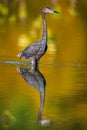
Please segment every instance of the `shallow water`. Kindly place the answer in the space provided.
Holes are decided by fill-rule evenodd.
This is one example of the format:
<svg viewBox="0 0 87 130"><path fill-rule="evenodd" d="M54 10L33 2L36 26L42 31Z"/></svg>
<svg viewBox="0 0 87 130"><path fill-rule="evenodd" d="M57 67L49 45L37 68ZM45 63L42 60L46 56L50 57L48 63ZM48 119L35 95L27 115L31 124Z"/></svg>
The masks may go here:
<svg viewBox="0 0 87 130"><path fill-rule="evenodd" d="M85 130L87 127L86 108L87 110L87 90L86 86L87 82L86 77L86 64L81 64L69 65L63 65L59 66L52 64L44 64L44 63L39 66L40 70L38 70L33 75L30 70L30 66L23 65L22 66L20 61L20 65L11 64L7 63L0 63L0 116L0 129L6 129L4 128L11 129L40 129L44 127L51 129L55 128L56 129L60 129L64 130L71 129L78 129ZM47 121L46 122L40 126L38 121L42 119ZM38 107L42 104L42 109ZM40 101L41 98L41 103Z"/></svg>
<svg viewBox="0 0 87 130"><path fill-rule="evenodd" d="M39 20L39 13L37 18L33 19L35 20L28 24L6 24L1 27L0 34L0 93L0 130L8 129L11 130L15 130L19 129L24 130L31 129L29 130L38 129L43 129L70 130L87 130L87 69L86 54L86 50L85 46L86 42L85 25L79 13L75 16L69 15L67 11L57 18L52 15L47 17L47 23L49 23L48 30L48 49L46 54L41 60L39 64L39 69L35 73L31 71L31 66L30 62L24 60L20 60L16 57L17 53L23 49L27 45L37 40L41 37L41 23L39 26L38 23L42 21ZM52 20L52 22L49 21Z"/></svg>

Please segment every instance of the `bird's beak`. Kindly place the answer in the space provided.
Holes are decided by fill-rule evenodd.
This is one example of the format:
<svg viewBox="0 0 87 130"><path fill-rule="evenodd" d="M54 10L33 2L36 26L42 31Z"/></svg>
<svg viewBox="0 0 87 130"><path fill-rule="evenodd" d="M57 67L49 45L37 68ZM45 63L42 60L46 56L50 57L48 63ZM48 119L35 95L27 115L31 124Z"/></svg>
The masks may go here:
<svg viewBox="0 0 87 130"><path fill-rule="evenodd" d="M54 10L53 12L58 14L60 13Z"/></svg>

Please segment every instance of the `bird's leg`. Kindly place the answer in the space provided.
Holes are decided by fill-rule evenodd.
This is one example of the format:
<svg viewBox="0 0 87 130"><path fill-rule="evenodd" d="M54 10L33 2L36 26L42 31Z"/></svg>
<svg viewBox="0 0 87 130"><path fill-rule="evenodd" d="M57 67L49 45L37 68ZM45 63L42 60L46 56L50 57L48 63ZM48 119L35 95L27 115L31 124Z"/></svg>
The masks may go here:
<svg viewBox="0 0 87 130"><path fill-rule="evenodd" d="M33 67L35 64L35 59L31 59L31 63Z"/></svg>
<svg viewBox="0 0 87 130"><path fill-rule="evenodd" d="M35 72L37 69L37 60L36 59L32 59L31 62L31 70Z"/></svg>
<svg viewBox="0 0 87 130"><path fill-rule="evenodd" d="M37 62L37 66L38 68L39 61L38 59Z"/></svg>
<svg viewBox="0 0 87 130"><path fill-rule="evenodd" d="M36 67L38 70L39 61L40 60L36 60Z"/></svg>

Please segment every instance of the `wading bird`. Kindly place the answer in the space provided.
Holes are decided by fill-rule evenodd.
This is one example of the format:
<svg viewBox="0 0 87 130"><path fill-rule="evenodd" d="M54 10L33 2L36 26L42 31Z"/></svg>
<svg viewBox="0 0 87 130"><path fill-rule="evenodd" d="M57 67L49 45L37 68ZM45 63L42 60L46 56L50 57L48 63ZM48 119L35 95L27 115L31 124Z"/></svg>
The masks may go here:
<svg viewBox="0 0 87 130"><path fill-rule="evenodd" d="M39 41L32 44L28 46L22 51L17 55L20 59L23 58L31 60L32 65L37 66L38 64L38 62L42 56L46 53L47 47L47 26L45 16L47 13L58 13L58 12L49 8L43 8L42 11L42 16L43 28L43 32L42 39Z"/></svg>

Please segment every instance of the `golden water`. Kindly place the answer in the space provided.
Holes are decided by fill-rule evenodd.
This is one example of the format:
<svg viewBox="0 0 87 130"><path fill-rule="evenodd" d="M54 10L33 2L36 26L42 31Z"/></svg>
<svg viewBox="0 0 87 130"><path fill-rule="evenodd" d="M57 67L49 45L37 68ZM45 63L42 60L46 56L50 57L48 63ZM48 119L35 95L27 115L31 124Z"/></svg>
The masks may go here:
<svg viewBox="0 0 87 130"><path fill-rule="evenodd" d="M70 15L67 10L63 10L60 16L47 16L48 32L49 39L48 40L48 49L46 55L41 59L39 67L40 72L44 77L46 81L46 85L45 90L46 88L44 107L42 113L42 119L49 120L49 123L42 126L38 125L38 113L40 105L40 92L34 87L28 84L18 72L18 68L22 67L26 68L26 65L21 65L22 63L16 56L18 52L22 50L26 46L31 43L37 40L41 37L42 25L41 27L40 13L35 19L30 21L30 23L6 24L3 25L0 30L0 88L0 130L7 129L11 130L15 130L19 129L24 130L31 129L29 130L38 129L74 130L86 130L87 128L87 75L86 52L86 22L82 18L79 10L77 15ZM44 89L44 86L40 86ZM24 60L21 61L25 62ZM43 81L42 84L43 85Z"/></svg>

